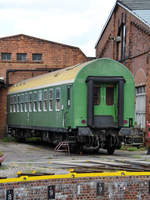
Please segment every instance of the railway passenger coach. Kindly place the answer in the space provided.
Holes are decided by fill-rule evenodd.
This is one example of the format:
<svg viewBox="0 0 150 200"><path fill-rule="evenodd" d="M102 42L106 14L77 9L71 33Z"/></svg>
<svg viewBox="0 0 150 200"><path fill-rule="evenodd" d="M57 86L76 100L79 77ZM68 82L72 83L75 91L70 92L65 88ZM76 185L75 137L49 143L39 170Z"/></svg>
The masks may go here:
<svg viewBox="0 0 150 200"><path fill-rule="evenodd" d="M27 137L37 136L56 145L57 144L62 141L67 141L70 145L75 146L79 149L85 148L89 148L97 150L101 148L107 149L108 153L112 154L114 150L121 147L121 136L119 136L119 131L121 127L128 128L134 126L134 80L130 71L123 65L111 59L97 59L67 68L19 82L11 87L8 92L8 129L10 134L15 137L20 139L24 139Z"/></svg>

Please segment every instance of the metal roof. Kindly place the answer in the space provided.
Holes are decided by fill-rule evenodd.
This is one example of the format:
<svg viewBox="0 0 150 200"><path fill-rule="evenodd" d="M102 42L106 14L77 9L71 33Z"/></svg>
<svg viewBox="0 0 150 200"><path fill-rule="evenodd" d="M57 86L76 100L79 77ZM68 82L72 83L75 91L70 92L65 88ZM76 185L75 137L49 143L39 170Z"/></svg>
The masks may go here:
<svg viewBox="0 0 150 200"><path fill-rule="evenodd" d="M150 10L150 0L119 0L117 1L123 4L129 8L129 9L134 10Z"/></svg>
<svg viewBox="0 0 150 200"><path fill-rule="evenodd" d="M150 24L150 10L134 10L133 12L138 16L140 17L148 23Z"/></svg>
<svg viewBox="0 0 150 200"><path fill-rule="evenodd" d="M118 2L122 4L133 12L135 12L133 13L142 19L149 24L150 24L150 0L118 0Z"/></svg>

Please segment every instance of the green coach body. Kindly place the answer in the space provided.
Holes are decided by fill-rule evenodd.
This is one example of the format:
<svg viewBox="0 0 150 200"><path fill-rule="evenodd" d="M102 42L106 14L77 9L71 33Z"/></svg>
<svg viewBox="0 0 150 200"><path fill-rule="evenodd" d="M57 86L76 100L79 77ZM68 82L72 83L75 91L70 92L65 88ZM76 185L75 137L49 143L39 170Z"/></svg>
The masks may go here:
<svg viewBox="0 0 150 200"><path fill-rule="evenodd" d="M121 127L134 127L134 100L135 96L134 91L135 88L134 83L134 79L130 71L123 65L113 60L105 58L107 59L96 59L83 64L46 74L18 83L10 88L8 94L8 127L11 132L15 132L16 135L22 134L22 136L26 137L26 132L34 132L35 134L46 135L50 139L52 135L59 133L64 133L65 137L62 134L61 138L66 137L71 134L75 135L75 140L79 143L85 143L88 137L98 136L99 140L105 131L105 138L109 135L117 135ZM105 147L108 149L105 140ZM86 139L81 139L84 135Z"/></svg>

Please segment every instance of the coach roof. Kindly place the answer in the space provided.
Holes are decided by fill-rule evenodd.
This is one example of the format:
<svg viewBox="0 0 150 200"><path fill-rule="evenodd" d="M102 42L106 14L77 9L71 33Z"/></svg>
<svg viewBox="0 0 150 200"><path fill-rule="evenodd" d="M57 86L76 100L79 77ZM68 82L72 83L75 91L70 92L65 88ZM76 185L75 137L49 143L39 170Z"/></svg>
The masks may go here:
<svg viewBox="0 0 150 200"><path fill-rule="evenodd" d="M97 59L80 64L70 67L53 72L45 74L32 78L24 80L14 85L9 88L8 94L13 94L17 93L22 92L49 87L67 84L76 82L81 83L81 80L86 82L87 77L90 76L116 76L116 73L118 76L122 76L126 79L133 79L132 74L129 70L120 63L111 59L105 58L101 58L103 59ZM78 86L80 87L80 83Z"/></svg>
<svg viewBox="0 0 150 200"><path fill-rule="evenodd" d="M8 94L13 93L15 93L23 91L27 91L32 89L36 89L50 86L59 85L67 83L73 83L77 74L84 66L93 61L90 61L88 62L63 69L48 73L28 79L22 81L18 83L17 83L9 88Z"/></svg>

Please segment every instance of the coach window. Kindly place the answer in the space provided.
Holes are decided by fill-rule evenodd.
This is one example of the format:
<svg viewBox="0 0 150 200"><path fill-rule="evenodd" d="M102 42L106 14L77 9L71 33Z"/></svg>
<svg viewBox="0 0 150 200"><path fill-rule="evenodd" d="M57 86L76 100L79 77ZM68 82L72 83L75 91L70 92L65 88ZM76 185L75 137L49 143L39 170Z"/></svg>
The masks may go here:
<svg viewBox="0 0 150 200"><path fill-rule="evenodd" d="M11 95L10 100L10 112L13 112L13 97Z"/></svg>
<svg viewBox="0 0 150 200"><path fill-rule="evenodd" d="M17 95L17 111L18 113L20 111L19 106L20 108L19 103L19 95Z"/></svg>
<svg viewBox="0 0 150 200"><path fill-rule="evenodd" d="M14 112L16 112L16 104L17 106L16 102L17 103L16 99L16 95L15 94L14 98L13 111Z"/></svg>
<svg viewBox="0 0 150 200"><path fill-rule="evenodd" d="M26 92L25 97L25 98L24 111L27 112L28 110L28 94Z"/></svg>
<svg viewBox="0 0 150 200"><path fill-rule="evenodd" d="M53 89L50 89L49 92L49 111L53 111Z"/></svg>
<svg viewBox="0 0 150 200"><path fill-rule="evenodd" d="M109 105L113 105L114 103L114 86L112 85L110 85L106 87L106 104Z"/></svg>
<svg viewBox="0 0 150 200"><path fill-rule="evenodd" d="M32 93L27 94L29 95L29 112L32 112Z"/></svg>
<svg viewBox="0 0 150 200"><path fill-rule="evenodd" d="M33 105L33 111L36 112L37 112L37 92L34 92L33 95L33 102L34 100Z"/></svg>
<svg viewBox="0 0 150 200"><path fill-rule="evenodd" d="M94 85L93 95L94 101L94 105L99 105L100 103L100 86L98 85Z"/></svg>
<svg viewBox="0 0 150 200"><path fill-rule="evenodd" d="M47 96L47 90L44 90L44 95L43 108L44 111L47 111L47 98L48 94Z"/></svg>
<svg viewBox="0 0 150 200"><path fill-rule="evenodd" d="M67 86L67 106L70 106L71 102L70 98L71 94L70 96L71 89L71 86Z"/></svg>
<svg viewBox="0 0 150 200"><path fill-rule="evenodd" d="M12 112L14 112L14 96L12 96Z"/></svg>
<svg viewBox="0 0 150 200"><path fill-rule="evenodd" d="M42 93L41 89L38 93L38 111L41 112L42 110Z"/></svg>
<svg viewBox="0 0 150 200"><path fill-rule="evenodd" d="M24 112L24 94L22 94L21 97L21 112Z"/></svg>
<svg viewBox="0 0 150 200"><path fill-rule="evenodd" d="M18 98L19 110L20 113L21 111L21 95L19 95Z"/></svg>
<svg viewBox="0 0 150 200"><path fill-rule="evenodd" d="M60 92L60 88L56 88L56 111L60 111L60 96L61 96Z"/></svg>

